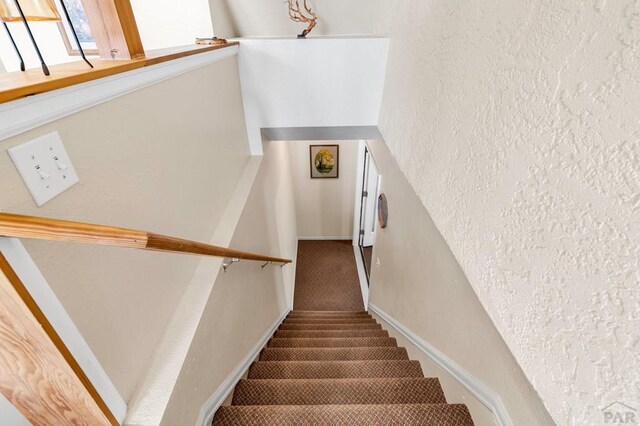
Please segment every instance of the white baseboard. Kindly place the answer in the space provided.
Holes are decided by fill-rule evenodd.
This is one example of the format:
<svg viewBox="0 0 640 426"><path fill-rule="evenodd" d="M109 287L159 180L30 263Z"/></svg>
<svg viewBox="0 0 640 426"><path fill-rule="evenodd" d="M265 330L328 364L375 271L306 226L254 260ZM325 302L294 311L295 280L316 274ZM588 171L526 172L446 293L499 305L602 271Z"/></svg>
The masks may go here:
<svg viewBox="0 0 640 426"><path fill-rule="evenodd" d="M513 426L508 413L499 395L497 394L474 376L444 354L415 334L394 318L373 304L369 304L369 310L376 314L390 326L410 341L416 347L457 380L468 391L486 407L490 410L495 418L497 426Z"/></svg>
<svg viewBox="0 0 640 426"><path fill-rule="evenodd" d="M298 236L298 240L319 240L317 241L326 240L352 240L352 236Z"/></svg>
<svg viewBox="0 0 640 426"><path fill-rule="evenodd" d="M369 309L368 308L369 292L369 283L367 279L364 262L363 261L359 246L354 244L353 247L356 264L362 296L365 310Z"/></svg>
<svg viewBox="0 0 640 426"><path fill-rule="evenodd" d="M253 362L284 319L288 315L289 311L287 309L281 317L272 324L262 337L253 347L241 362L227 377L214 392L201 408L199 414L196 426L210 426L216 411L220 407Z"/></svg>
<svg viewBox="0 0 640 426"><path fill-rule="evenodd" d="M289 303L289 310L293 310L294 303L295 297L295 282L297 271L297 256L298 252L299 240L296 240L295 245L295 254L293 259L293 273L292 271L293 277L292 289Z"/></svg>

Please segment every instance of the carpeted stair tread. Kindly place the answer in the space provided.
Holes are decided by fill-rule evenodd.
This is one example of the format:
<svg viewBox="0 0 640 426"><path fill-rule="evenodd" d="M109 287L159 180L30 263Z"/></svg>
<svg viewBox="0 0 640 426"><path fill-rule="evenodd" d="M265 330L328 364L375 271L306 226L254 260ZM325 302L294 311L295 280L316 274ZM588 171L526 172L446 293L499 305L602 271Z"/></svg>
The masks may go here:
<svg viewBox="0 0 640 426"><path fill-rule="evenodd" d="M343 404L402 404L447 403L442 390L438 378L367 378L365 379L320 379L298 380L281 379L277 380L255 380L249 379L241 380L236 386L233 397L232 405L320 405Z"/></svg>
<svg viewBox="0 0 640 426"><path fill-rule="evenodd" d="M373 318L370 314L365 312L361 313L349 313L337 314L339 313L331 314L308 314L296 313L295 311L288 314L286 318L299 318L322 319L333 319L348 318L352 319Z"/></svg>
<svg viewBox="0 0 640 426"><path fill-rule="evenodd" d="M359 323L363 324L368 323L376 324L378 322L374 319L365 317L361 318L315 318L299 317L301 318L285 318L283 324L338 324L346 324Z"/></svg>
<svg viewBox="0 0 640 426"><path fill-rule="evenodd" d="M304 406L232 406L220 407L213 420L213 426L328 426L339 425L362 426L385 426L389 425L404 426L474 426L466 406L461 404L403 404L401 405L328 405Z"/></svg>
<svg viewBox="0 0 640 426"><path fill-rule="evenodd" d="M294 310L289 313L291 314L314 315L334 315L355 314L368 314L368 311L328 311L298 310Z"/></svg>
<svg viewBox="0 0 640 426"><path fill-rule="evenodd" d="M389 337L387 330L377 329L372 330L280 330L276 331L274 337L279 338L329 338L352 337Z"/></svg>
<svg viewBox="0 0 640 426"><path fill-rule="evenodd" d="M278 330L340 330L363 329L382 329L382 325L373 323L365 324L352 323L350 324L281 324Z"/></svg>
<svg viewBox="0 0 640 426"><path fill-rule="evenodd" d="M290 311L248 370L246 378L238 382L231 397L231 405L219 407L214 417L212 425L325 426L342 425L367 426L390 425L473 426L471 416L466 405L447 404L438 378L424 378L420 362L410 360L406 349L397 346L397 342L363 306L351 241L300 241L298 247L294 307L303 309Z"/></svg>
<svg viewBox="0 0 640 426"><path fill-rule="evenodd" d="M271 338L267 344L267 347L310 347L314 348L321 347L387 347L389 346L396 347L397 343L395 338L385 337L357 337L355 338Z"/></svg>
<svg viewBox="0 0 640 426"><path fill-rule="evenodd" d="M353 320L362 320L373 319L373 317L367 314L368 315L343 315L337 316L339 315L324 316L314 315L310 316L304 315L288 315L285 319L304 320L302 319L311 320L323 320L330 321Z"/></svg>
<svg viewBox="0 0 640 426"><path fill-rule="evenodd" d="M408 354L406 349L402 347L347 347L345 348L264 348L259 356L259 360L264 361L339 361L362 360L408 360Z"/></svg>
<svg viewBox="0 0 640 426"><path fill-rule="evenodd" d="M424 377L419 361L400 360L384 361L369 361L257 361L252 364L249 370L248 379L320 379L343 378L391 378Z"/></svg>

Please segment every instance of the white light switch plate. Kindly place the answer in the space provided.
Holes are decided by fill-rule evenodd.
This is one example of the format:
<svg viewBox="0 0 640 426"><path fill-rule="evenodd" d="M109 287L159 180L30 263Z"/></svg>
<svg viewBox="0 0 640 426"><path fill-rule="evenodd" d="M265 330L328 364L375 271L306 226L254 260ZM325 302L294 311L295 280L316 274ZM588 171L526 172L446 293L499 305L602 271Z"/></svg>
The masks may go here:
<svg viewBox="0 0 640 426"><path fill-rule="evenodd" d="M70 187L77 183L79 179L75 171L58 133L54 132L8 149L8 152L14 164L31 193L37 205L41 206Z"/></svg>

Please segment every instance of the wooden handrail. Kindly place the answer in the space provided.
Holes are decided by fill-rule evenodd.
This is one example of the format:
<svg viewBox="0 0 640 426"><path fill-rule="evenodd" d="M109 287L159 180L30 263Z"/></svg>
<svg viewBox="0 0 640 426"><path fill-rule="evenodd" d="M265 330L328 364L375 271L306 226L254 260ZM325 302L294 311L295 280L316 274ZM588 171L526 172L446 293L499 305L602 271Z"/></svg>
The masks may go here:
<svg viewBox="0 0 640 426"><path fill-rule="evenodd" d="M63 220L6 213L0 213L0 236L91 244L159 251L191 254L288 264L293 260L268 256L221 247L179 238L142 231L116 227Z"/></svg>

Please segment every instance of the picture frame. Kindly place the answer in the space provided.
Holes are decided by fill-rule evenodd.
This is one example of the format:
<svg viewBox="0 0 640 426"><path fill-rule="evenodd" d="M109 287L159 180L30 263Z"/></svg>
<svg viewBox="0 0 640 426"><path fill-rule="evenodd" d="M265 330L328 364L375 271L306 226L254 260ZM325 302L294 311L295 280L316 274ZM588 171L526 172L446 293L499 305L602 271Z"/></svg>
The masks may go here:
<svg viewBox="0 0 640 426"><path fill-rule="evenodd" d="M310 155L310 179L335 179L339 178L339 145L310 145L309 149Z"/></svg>

